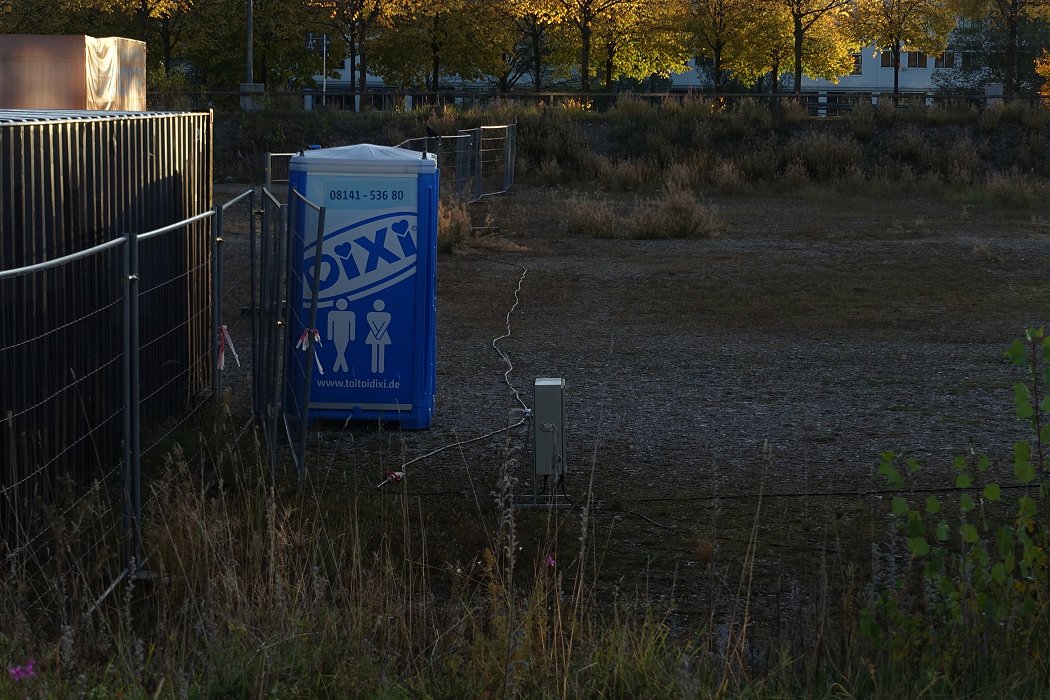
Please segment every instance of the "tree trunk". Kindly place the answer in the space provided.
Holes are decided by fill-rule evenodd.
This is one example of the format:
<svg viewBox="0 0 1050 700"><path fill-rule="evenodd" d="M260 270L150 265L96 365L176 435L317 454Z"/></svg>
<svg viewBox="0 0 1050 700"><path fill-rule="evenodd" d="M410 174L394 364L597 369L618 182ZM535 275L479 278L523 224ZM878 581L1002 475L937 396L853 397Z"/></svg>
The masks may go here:
<svg viewBox="0 0 1050 700"><path fill-rule="evenodd" d="M899 81L900 57L902 44L900 40L895 40L891 46L894 79L893 88L894 101L896 102L896 99L899 94Z"/></svg>
<svg viewBox="0 0 1050 700"><path fill-rule="evenodd" d="M608 42L606 46L606 64L605 68L606 76L606 91L611 92L613 91L613 73L614 67L615 45L613 42Z"/></svg>
<svg viewBox="0 0 1050 700"><path fill-rule="evenodd" d="M351 37L347 37L347 46L350 69L349 72L349 81L351 88L354 86L355 80L357 61L357 43L355 38Z"/></svg>
<svg viewBox="0 0 1050 700"><path fill-rule="evenodd" d="M431 80L432 84L432 89L436 92L439 88L440 62L440 45L437 39L439 30L440 20L439 16L435 13L433 24L433 31L431 44L432 58L432 76Z"/></svg>
<svg viewBox="0 0 1050 700"><path fill-rule="evenodd" d="M534 25L532 30L529 32L532 48L534 90L537 92L541 91L543 70L542 55L542 40L541 31L538 25Z"/></svg>
<svg viewBox="0 0 1050 700"><path fill-rule="evenodd" d="M584 93L588 92L590 88L589 80L590 47L591 31L591 27L586 24L580 28L581 36L581 88Z"/></svg>
<svg viewBox="0 0 1050 700"><path fill-rule="evenodd" d="M801 16L793 16L794 60L794 92L797 96L801 94L802 66L802 56L803 42L805 31L803 27Z"/></svg>
<svg viewBox="0 0 1050 700"><path fill-rule="evenodd" d="M366 105L365 101L367 92L367 65L365 49L365 40L363 31L358 40L358 66L359 76L358 95L360 102L359 111L366 111Z"/></svg>
<svg viewBox="0 0 1050 700"><path fill-rule="evenodd" d="M165 73L170 77L172 69L172 44L171 21L170 17L165 17L161 23L161 35L163 58L163 62L165 69Z"/></svg>
<svg viewBox="0 0 1050 700"><path fill-rule="evenodd" d="M722 53L723 43L719 40L713 48L713 80L715 93L722 93L724 88L722 74Z"/></svg>
<svg viewBox="0 0 1050 700"><path fill-rule="evenodd" d="M1012 98L1019 89L1018 80L1018 22L1017 1L1010 2L1010 11L1006 18L1007 30L1007 39L1004 54L1004 97L1008 100Z"/></svg>

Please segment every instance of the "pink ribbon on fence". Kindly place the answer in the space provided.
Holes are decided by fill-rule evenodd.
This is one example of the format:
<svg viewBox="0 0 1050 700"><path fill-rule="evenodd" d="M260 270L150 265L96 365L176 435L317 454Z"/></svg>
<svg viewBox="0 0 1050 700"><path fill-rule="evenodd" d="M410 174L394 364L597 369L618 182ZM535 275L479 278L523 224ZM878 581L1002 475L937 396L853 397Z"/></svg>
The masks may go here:
<svg viewBox="0 0 1050 700"><path fill-rule="evenodd" d="M376 486L377 489L381 489L385 484L393 482L401 482L405 477L405 471L397 471L391 470L386 472L384 481Z"/></svg>
<svg viewBox="0 0 1050 700"><path fill-rule="evenodd" d="M311 338L314 344L321 347L322 345L318 329L306 329L300 337L295 348L300 348L303 352L307 352ZM314 357L318 371L322 375L325 373L315 349Z"/></svg>
<svg viewBox="0 0 1050 700"><path fill-rule="evenodd" d="M225 358L225 351L228 346L239 368L241 364L235 348L227 325L224 324L220 326L218 355L217 366L218 370L224 370Z"/></svg>

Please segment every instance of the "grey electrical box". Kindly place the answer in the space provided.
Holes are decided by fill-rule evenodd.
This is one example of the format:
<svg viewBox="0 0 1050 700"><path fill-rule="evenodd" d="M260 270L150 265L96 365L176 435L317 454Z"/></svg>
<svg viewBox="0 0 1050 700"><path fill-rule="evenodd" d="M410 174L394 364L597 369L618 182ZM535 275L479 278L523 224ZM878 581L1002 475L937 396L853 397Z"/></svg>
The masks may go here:
<svg viewBox="0 0 1050 700"><path fill-rule="evenodd" d="M564 427L564 380L560 378L536 378L534 386L533 433L535 475L540 476L554 476L559 477L565 473Z"/></svg>

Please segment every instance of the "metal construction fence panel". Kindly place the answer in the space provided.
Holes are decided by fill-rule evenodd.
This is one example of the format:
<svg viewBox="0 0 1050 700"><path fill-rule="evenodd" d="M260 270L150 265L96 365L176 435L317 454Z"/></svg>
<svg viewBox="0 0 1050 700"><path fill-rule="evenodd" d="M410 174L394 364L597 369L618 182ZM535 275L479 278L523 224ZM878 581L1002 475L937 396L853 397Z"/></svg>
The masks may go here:
<svg viewBox="0 0 1050 700"><path fill-rule="evenodd" d="M0 111L0 514L0 545L16 550L46 534L45 511L63 480L68 478L80 500L128 467L128 450L139 450L128 434L139 417L149 425L182 413L192 398L211 385L211 281L213 260L211 114L170 114Z"/></svg>
<svg viewBox="0 0 1050 700"><path fill-rule="evenodd" d="M442 182L451 187L457 196L468 201L477 201L483 197L508 192L514 185L514 175L517 156L517 125L512 123L507 125L481 126L471 129L459 130L456 135L435 137L423 137L406 140L397 146L420 152L426 151L437 154Z"/></svg>
<svg viewBox="0 0 1050 700"><path fill-rule="evenodd" d="M263 188L262 193L262 219L258 245L251 262L253 271L257 270L258 283L252 293L251 313L257 332L253 337L254 366L253 371L253 409L256 421L265 428L271 475L274 471L277 459L278 431L282 419L280 374L284 359L285 331L285 303L287 291L287 270L288 238L286 234L287 206L277 199L269 189Z"/></svg>

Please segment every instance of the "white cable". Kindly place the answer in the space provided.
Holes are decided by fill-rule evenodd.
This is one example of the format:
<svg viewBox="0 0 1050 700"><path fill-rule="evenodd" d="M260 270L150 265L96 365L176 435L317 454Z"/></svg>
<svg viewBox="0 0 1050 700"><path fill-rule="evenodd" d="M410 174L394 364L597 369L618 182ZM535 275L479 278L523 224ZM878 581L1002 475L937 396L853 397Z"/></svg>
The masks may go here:
<svg viewBox="0 0 1050 700"><path fill-rule="evenodd" d="M427 453L416 457L403 463L398 471L404 472L407 466L431 457L449 449L466 445L486 439L521 426L531 417L532 412L521 398L520 393L510 381L509 376L513 370L513 365L509 358L498 346L499 341L511 337L511 317L520 302L520 293L529 268L519 264L493 260L499 263L519 267L523 271L514 293L514 302L506 314L506 333L494 339L491 344L508 368L503 375L504 381L521 407L524 416L517 422L476 437L451 443ZM381 482L377 488L384 486L390 479Z"/></svg>

